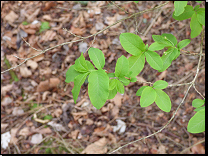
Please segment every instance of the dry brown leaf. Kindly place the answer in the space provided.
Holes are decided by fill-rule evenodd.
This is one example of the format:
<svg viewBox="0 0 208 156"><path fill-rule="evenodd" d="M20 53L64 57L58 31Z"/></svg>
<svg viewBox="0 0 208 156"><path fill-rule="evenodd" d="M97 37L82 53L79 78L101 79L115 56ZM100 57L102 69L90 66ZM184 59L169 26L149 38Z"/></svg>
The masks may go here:
<svg viewBox="0 0 208 156"><path fill-rule="evenodd" d="M5 131L6 127L10 124L6 123L1 123L1 132Z"/></svg>
<svg viewBox="0 0 208 156"><path fill-rule="evenodd" d="M7 60L12 63L16 63L18 59L17 58L13 56L13 54L9 55L6 55Z"/></svg>
<svg viewBox="0 0 208 156"><path fill-rule="evenodd" d="M36 9L38 10L34 10L36 11L34 12L30 15L29 16L27 15L26 14L27 18L27 19L30 23L31 22L35 19L36 19L36 17L39 13L40 12L40 8Z"/></svg>
<svg viewBox="0 0 208 156"><path fill-rule="evenodd" d="M12 23L18 18L18 16L15 12L11 10L5 17L4 19L9 22Z"/></svg>
<svg viewBox="0 0 208 156"><path fill-rule="evenodd" d="M49 80L45 80L47 81L41 81L38 86L37 88L37 92L41 92L45 91L50 90L49 84Z"/></svg>
<svg viewBox="0 0 208 156"><path fill-rule="evenodd" d="M205 154L205 149L203 145L202 144L198 144L198 145L192 147L191 150L193 154Z"/></svg>
<svg viewBox="0 0 208 156"><path fill-rule="evenodd" d="M140 85L142 81L143 82L147 82L144 78L140 76L136 76L137 80L137 84ZM148 85L147 83L143 83L143 86Z"/></svg>
<svg viewBox="0 0 208 156"><path fill-rule="evenodd" d="M75 121L79 119L79 118L83 116L87 116L89 114L87 112L83 111L81 112L77 112L71 113L73 116Z"/></svg>
<svg viewBox="0 0 208 156"><path fill-rule="evenodd" d="M163 71L158 77L158 80L161 80L165 78L167 74L167 70Z"/></svg>
<svg viewBox="0 0 208 156"><path fill-rule="evenodd" d="M48 1L48 3L47 1L43 7L42 6L42 11L47 11L56 6L57 4L57 2L52 1Z"/></svg>
<svg viewBox="0 0 208 156"><path fill-rule="evenodd" d="M32 74L32 73L25 65L24 63L23 65L19 67L20 69L20 73L22 77L26 78L31 76Z"/></svg>
<svg viewBox="0 0 208 156"><path fill-rule="evenodd" d="M166 147L164 145L160 145L158 150L158 154L167 154L166 151Z"/></svg>
<svg viewBox="0 0 208 156"><path fill-rule="evenodd" d="M31 60L28 60L26 63L26 65L30 67L34 70L38 67L38 65L35 61Z"/></svg>
<svg viewBox="0 0 208 156"><path fill-rule="evenodd" d="M11 132L11 138L10 143L15 144L17 144L18 139L16 138L16 134L18 130L18 128L12 128L10 132Z"/></svg>
<svg viewBox="0 0 208 156"><path fill-rule="evenodd" d="M52 21L52 19L50 15L43 15L43 17L42 18L47 21Z"/></svg>
<svg viewBox="0 0 208 156"><path fill-rule="evenodd" d="M62 113L63 113L62 109L58 108L59 109L55 109L55 110L52 115L53 115L58 118L59 118Z"/></svg>
<svg viewBox="0 0 208 156"><path fill-rule="evenodd" d="M91 125L95 122L93 120L88 118L86 121L86 125Z"/></svg>
<svg viewBox="0 0 208 156"><path fill-rule="evenodd" d="M121 101L123 97L120 93L117 93L115 97L109 101L111 101L115 103L115 105L117 105L119 107L121 107Z"/></svg>
<svg viewBox="0 0 208 156"><path fill-rule="evenodd" d="M7 43L9 48L17 49L16 40L17 42L17 37L11 37L11 40L6 40L6 44Z"/></svg>
<svg viewBox="0 0 208 156"><path fill-rule="evenodd" d="M85 34L86 30L86 28L76 28L73 26L72 25L70 31L75 34L80 36L81 35Z"/></svg>
<svg viewBox="0 0 208 156"><path fill-rule="evenodd" d="M87 146L81 153L82 154L103 154L107 152L107 141L108 141L105 137L103 138L102 138L95 142Z"/></svg>
<svg viewBox="0 0 208 156"><path fill-rule="evenodd" d="M8 84L8 85L1 87L1 95L3 96L7 95L5 94L10 91L14 86L13 84Z"/></svg>
<svg viewBox="0 0 208 156"><path fill-rule="evenodd" d="M75 130L73 131L72 131L69 137L72 137L72 139L77 139L78 135L80 132L80 130Z"/></svg>
<svg viewBox="0 0 208 156"><path fill-rule="evenodd" d="M50 75L52 71L51 68L47 67L43 69L39 68L41 69L39 69L40 75Z"/></svg>
<svg viewBox="0 0 208 156"><path fill-rule="evenodd" d="M29 127L25 127L23 128L19 131L19 135L26 136L28 136L30 134L30 130Z"/></svg>
<svg viewBox="0 0 208 156"><path fill-rule="evenodd" d="M49 81L50 88L54 88L57 87L60 82L60 79L58 78L50 78Z"/></svg>
<svg viewBox="0 0 208 156"><path fill-rule="evenodd" d="M33 35L38 31L40 27L40 23L36 23L38 24L35 24L23 25L21 23L19 27L27 33Z"/></svg>
<svg viewBox="0 0 208 156"><path fill-rule="evenodd" d="M5 96L1 102L1 105L4 106L6 106L13 102L13 99L7 96L6 97Z"/></svg>
<svg viewBox="0 0 208 156"><path fill-rule="evenodd" d="M111 115L115 118L118 117L119 111L119 109L117 105L116 106L115 105L111 111Z"/></svg>
<svg viewBox="0 0 208 156"><path fill-rule="evenodd" d="M56 32L52 30L47 30L49 31L46 31L44 35L42 37L40 41L40 43L54 40L56 35Z"/></svg>

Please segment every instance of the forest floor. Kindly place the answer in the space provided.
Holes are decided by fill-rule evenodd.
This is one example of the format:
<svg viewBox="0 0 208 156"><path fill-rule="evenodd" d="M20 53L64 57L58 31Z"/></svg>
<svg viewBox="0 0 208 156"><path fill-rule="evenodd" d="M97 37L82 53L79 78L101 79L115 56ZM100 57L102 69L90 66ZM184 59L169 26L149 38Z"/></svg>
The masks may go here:
<svg viewBox="0 0 208 156"><path fill-rule="evenodd" d="M145 108L140 107L140 97L136 96L136 91L142 86L148 84L136 82L126 86L124 96L118 93L114 99L108 100L99 111L91 103L87 91L87 81L82 87L76 104L74 103L71 91L74 84L65 82L65 75L70 65L73 65L82 52L87 50L93 41L94 36L81 41L72 43L52 49L30 60L13 70L1 74L1 134L7 134L8 138L1 139L1 154L29 153L33 154L42 153L109 153L130 142L147 136L161 129L170 119L186 93L188 85L169 87L163 90L171 97L172 106L171 111L167 113L160 110L155 103ZM137 12L157 6L160 2L155 1L139 2L140 3L117 1L113 2L79 1L83 3L68 1L50 2L36 1L1 1L1 72L24 61L13 56L14 54L20 58L27 58L39 53L24 42L21 36L33 47L40 50L46 49L62 43L78 40L79 36L86 37L95 33L123 18ZM178 83L178 84L192 82L196 72L199 56L192 53L200 53L200 35L194 39L190 38L190 20L176 21L171 17L175 7L172 1L160 9L154 10L123 21L97 35L92 46L101 50L104 54L106 63L104 69L110 72L114 72L117 59L122 55L127 57L131 56L122 47L119 40L119 35L124 32L130 32L139 35L145 43L149 45L153 43L152 35L160 35L164 33L172 33L179 41L186 39L191 39L191 43L183 49L193 54L189 55L184 52L177 58L167 70L161 73L151 68L146 62L144 68L136 78L140 81L154 82L158 80L166 80L169 84ZM186 153L205 153L205 132L196 134L188 133L187 128L188 121L195 113L191 102L196 98L203 99L192 86L184 102L179 109L175 117L166 128L159 133L146 139L130 144L114 153L154 154L165 153L171 154ZM205 57L202 57L199 73L195 83L197 90L205 97ZM119 125L123 131L114 131ZM63 28L77 35L75 36L67 32ZM196 1L192 3L193 7L197 5ZM85 53L86 59L89 60L89 56ZM158 51L161 57L163 51ZM205 2L199 4L204 7ZM6 140L10 140L8 146Z"/></svg>

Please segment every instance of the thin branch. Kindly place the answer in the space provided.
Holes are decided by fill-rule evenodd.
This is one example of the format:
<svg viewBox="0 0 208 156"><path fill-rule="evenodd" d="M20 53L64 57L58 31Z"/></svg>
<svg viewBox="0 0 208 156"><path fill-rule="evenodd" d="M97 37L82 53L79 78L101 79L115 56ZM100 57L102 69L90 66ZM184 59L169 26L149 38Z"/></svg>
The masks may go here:
<svg viewBox="0 0 208 156"><path fill-rule="evenodd" d="M190 84L190 85L187 90L182 100L177 108L171 118L166 124L166 125L161 128L161 129L154 133L147 136L131 142L124 145L109 153L110 154L111 154L121 149L122 148L127 146L131 144L139 141L143 139L144 141L147 137L148 138L160 132L168 126L169 124L174 118L178 110L186 98L190 89L194 84L199 72L199 69L201 62L202 55L199 56L198 66L197 67L197 71L195 76L193 80ZM204 28L202 31L201 38L200 50L200 54L201 54L202 54L202 50L203 44L202 46L204 37L204 30L203 32Z"/></svg>
<svg viewBox="0 0 208 156"><path fill-rule="evenodd" d="M196 89L195 84L193 86L197 93L204 99L206 98Z"/></svg>
<svg viewBox="0 0 208 156"><path fill-rule="evenodd" d="M191 146L185 149L181 152L179 153L182 154L183 154L188 150L195 146L204 142L205 142L205 139L202 140Z"/></svg>
<svg viewBox="0 0 208 156"><path fill-rule="evenodd" d="M77 40L63 43L47 49L42 51L38 54L26 59L25 60L25 61L16 66L6 70L2 72L1 73L1 74L10 70L14 69L18 67L24 63L28 60L40 55L46 52L47 51L51 50L57 47L72 43L81 41L88 38L95 36L101 33L107 29L125 20L133 17L140 14L154 10L160 8L169 3L169 1L167 1L167 2L156 7L142 11L135 13L130 16L117 21L114 23L108 26L96 33L88 36L87 37L83 37L82 39ZM34 48L31 45L30 47L37 51L41 51ZM29 46L30 44L26 42Z"/></svg>
<svg viewBox="0 0 208 156"><path fill-rule="evenodd" d="M69 31L65 28L63 28L63 30L71 34L76 37L84 39L84 37L80 36L77 35Z"/></svg>
<svg viewBox="0 0 208 156"><path fill-rule="evenodd" d="M126 13L129 14L133 14L131 13L130 13L124 9L120 7L112 1L110 2L112 3L118 8L122 10Z"/></svg>

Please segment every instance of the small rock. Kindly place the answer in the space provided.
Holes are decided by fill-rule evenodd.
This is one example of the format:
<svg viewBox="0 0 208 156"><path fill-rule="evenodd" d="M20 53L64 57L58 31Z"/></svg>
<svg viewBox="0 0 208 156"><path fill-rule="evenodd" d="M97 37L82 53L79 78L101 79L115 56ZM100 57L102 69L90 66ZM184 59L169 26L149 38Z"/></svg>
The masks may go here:
<svg viewBox="0 0 208 156"><path fill-rule="evenodd" d="M15 115L20 115L24 113L24 110L22 108L18 107L14 107L12 114Z"/></svg>
<svg viewBox="0 0 208 156"><path fill-rule="evenodd" d="M11 135L10 132L6 132L6 133L1 134L1 146L4 150L5 149L7 148L9 143L11 139Z"/></svg>
<svg viewBox="0 0 208 156"><path fill-rule="evenodd" d="M41 143L43 138L42 134L34 134L31 139L31 143L33 144L37 144Z"/></svg>
<svg viewBox="0 0 208 156"><path fill-rule="evenodd" d="M5 97L1 102L2 105L5 106L6 106L13 102L13 99L9 97Z"/></svg>
<svg viewBox="0 0 208 156"><path fill-rule="evenodd" d="M80 43L79 44L79 51L85 53L83 52L87 52L86 51L88 47L87 48L88 44L86 42L82 42Z"/></svg>

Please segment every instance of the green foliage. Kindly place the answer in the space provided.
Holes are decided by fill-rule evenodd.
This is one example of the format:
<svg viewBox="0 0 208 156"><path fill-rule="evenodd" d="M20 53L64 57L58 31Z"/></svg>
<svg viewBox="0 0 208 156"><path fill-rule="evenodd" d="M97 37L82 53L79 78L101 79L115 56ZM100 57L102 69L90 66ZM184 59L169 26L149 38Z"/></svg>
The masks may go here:
<svg viewBox="0 0 208 156"><path fill-rule="evenodd" d="M43 119L46 120L51 120L53 117L50 115L45 115Z"/></svg>
<svg viewBox="0 0 208 156"><path fill-rule="evenodd" d="M163 67L163 63L161 58L156 52L150 51L149 50L145 52L146 59L147 61L153 69L157 70L161 70Z"/></svg>
<svg viewBox="0 0 208 156"><path fill-rule="evenodd" d="M122 55L120 58L118 58L115 69L115 76L117 77L121 76L120 77L127 75L125 74L128 74L129 70L129 63L126 57Z"/></svg>
<svg viewBox="0 0 208 156"><path fill-rule="evenodd" d="M153 85L153 88L161 89L165 89L168 85L168 83L167 82L162 80L160 80L156 81Z"/></svg>
<svg viewBox="0 0 208 156"><path fill-rule="evenodd" d="M146 107L150 105L154 102L156 98L156 94L155 90L151 87L147 86L142 92L140 102L141 107Z"/></svg>
<svg viewBox="0 0 208 156"><path fill-rule="evenodd" d="M198 14L194 13L191 19L190 25L191 31L191 38L194 38L200 34L202 30L202 26L199 22L197 18L197 15Z"/></svg>
<svg viewBox="0 0 208 156"><path fill-rule="evenodd" d="M77 71L74 69L74 66L76 65L74 65L70 66L71 67L67 70L66 74L66 78L65 82L67 83L74 82L74 78L82 73Z"/></svg>
<svg viewBox="0 0 208 156"><path fill-rule="evenodd" d="M189 1L175 1L174 3L175 11L174 15L177 16L178 16L183 13L185 9L183 8L187 6L187 2Z"/></svg>
<svg viewBox="0 0 208 156"><path fill-rule="evenodd" d="M39 31L40 33L44 31L45 30L50 29L49 22L41 22L40 30Z"/></svg>
<svg viewBox="0 0 208 156"><path fill-rule="evenodd" d="M23 25L28 25L29 23L27 21L23 21L22 24Z"/></svg>
<svg viewBox="0 0 208 156"><path fill-rule="evenodd" d="M170 112L171 108L171 102L169 97L165 92L160 89L155 88L157 89L155 89L157 95L155 101L156 105L162 110L165 112Z"/></svg>
<svg viewBox="0 0 208 156"><path fill-rule="evenodd" d="M193 9L193 7L189 5L187 5L187 1L174 1L174 4L175 10L173 14L173 18L177 20L184 20L190 18L191 18L190 26L191 30L191 38L195 38L196 37L201 33L202 29L202 25L205 25L205 8L200 8L199 9L200 5L196 5ZM183 10L182 8L185 6L185 7ZM199 0L198 2L200 2Z"/></svg>
<svg viewBox="0 0 208 156"><path fill-rule="evenodd" d="M203 104L204 106L205 101L200 99L194 99L192 103L192 106L196 108L198 108L202 106Z"/></svg>
<svg viewBox="0 0 208 156"><path fill-rule="evenodd" d="M93 63L97 69L102 69L104 67L105 63L105 59L104 55L101 50L100 50L96 48L91 47L88 52L89 54L90 59L94 62Z"/></svg>
<svg viewBox="0 0 208 156"><path fill-rule="evenodd" d="M84 72L82 73L88 72L88 68L87 64L83 55L83 53L81 53L81 55L75 62L74 69L79 72Z"/></svg>
<svg viewBox="0 0 208 156"><path fill-rule="evenodd" d="M89 82L88 87L88 93L92 104L98 109L100 109L105 103L108 98L109 94L109 78L107 74L103 69L98 69L98 70L91 72L88 79Z"/></svg>
<svg viewBox="0 0 208 156"><path fill-rule="evenodd" d="M137 56L141 54L141 53L145 51L146 47L145 49L145 45L142 40L139 36L131 33L122 33L119 38L122 46L127 52L135 56Z"/></svg>
<svg viewBox="0 0 208 156"><path fill-rule="evenodd" d="M192 40L187 39L183 39L185 40L180 41L177 46L179 50L187 46L191 41Z"/></svg>
<svg viewBox="0 0 208 156"><path fill-rule="evenodd" d="M128 77L135 77L141 72L144 67L145 61L145 57L144 53L142 53L138 56L132 56L128 58L129 64L129 72Z"/></svg>
<svg viewBox="0 0 208 156"><path fill-rule="evenodd" d="M202 109L200 110L190 119L187 127L187 131L191 133L200 133L205 131L205 109Z"/></svg>

